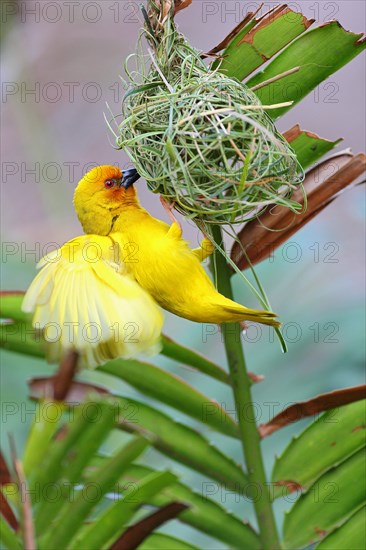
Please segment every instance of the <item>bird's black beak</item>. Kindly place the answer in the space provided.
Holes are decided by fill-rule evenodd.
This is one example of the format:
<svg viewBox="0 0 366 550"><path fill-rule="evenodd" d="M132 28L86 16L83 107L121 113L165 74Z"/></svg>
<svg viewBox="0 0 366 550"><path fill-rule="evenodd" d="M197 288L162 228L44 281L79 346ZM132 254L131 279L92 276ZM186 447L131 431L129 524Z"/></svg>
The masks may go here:
<svg viewBox="0 0 366 550"><path fill-rule="evenodd" d="M126 188L127 189L133 185L140 177L140 176L136 169L132 168L127 170L122 170L121 188L122 187Z"/></svg>

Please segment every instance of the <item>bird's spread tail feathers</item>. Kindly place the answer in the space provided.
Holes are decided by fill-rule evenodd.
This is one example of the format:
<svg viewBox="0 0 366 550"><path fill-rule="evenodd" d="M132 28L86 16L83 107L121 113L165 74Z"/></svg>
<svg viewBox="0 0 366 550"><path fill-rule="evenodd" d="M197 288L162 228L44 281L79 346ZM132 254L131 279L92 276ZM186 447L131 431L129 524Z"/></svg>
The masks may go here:
<svg viewBox="0 0 366 550"><path fill-rule="evenodd" d="M248 308L230 301L231 303L224 306L228 314L231 314L229 319L225 322L237 322L245 320L263 324L278 328L282 325L278 320L276 314L272 312L263 310L256 310Z"/></svg>

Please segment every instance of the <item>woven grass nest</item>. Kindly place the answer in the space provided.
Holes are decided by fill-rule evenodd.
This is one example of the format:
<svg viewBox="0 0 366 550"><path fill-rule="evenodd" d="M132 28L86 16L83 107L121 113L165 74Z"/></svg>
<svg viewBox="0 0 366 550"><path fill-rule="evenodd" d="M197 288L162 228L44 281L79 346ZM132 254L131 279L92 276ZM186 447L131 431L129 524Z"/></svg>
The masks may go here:
<svg viewBox="0 0 366 550"><path fill-rule="evenodd" d="M257 96L245 85L216 71L211 73L197 53L173 27L160 40L159 45L147 55L140 52L134 56L137 61L137 72L127 71L130 81L130 90L124 98L122 111L123 121L120 125L117 146L125 149L141 176L145 178L150 189L175 204L175 208L183 214L205 224L239 223L250 218L269 204L283 204L296 211L302 207L291 199L292 191L302 182L303 173L295 154L281 134L277 131L271 118L264 110Z"/></svg>

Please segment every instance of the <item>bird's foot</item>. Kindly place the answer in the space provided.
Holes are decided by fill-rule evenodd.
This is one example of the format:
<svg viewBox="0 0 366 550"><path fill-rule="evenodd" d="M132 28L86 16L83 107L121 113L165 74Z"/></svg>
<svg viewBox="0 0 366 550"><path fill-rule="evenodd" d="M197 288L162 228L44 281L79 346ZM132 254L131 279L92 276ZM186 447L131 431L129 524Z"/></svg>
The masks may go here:
<svg viewBox="0 0 366 550"><path fill-rule="evenodd" d="M179 227L181 227L180 223L178 221L174 215L172 211L174 209L175 203L169 203L166 199L161 196L160 197L160 201L163 207L166 211L167 212L169 217L172 222L178 224Z"/></svg>

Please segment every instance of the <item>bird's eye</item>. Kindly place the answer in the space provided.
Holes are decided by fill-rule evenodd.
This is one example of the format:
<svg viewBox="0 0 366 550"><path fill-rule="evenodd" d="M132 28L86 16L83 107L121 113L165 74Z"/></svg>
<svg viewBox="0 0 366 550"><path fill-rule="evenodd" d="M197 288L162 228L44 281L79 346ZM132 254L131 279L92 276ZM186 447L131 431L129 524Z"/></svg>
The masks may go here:
<svg viewBox="0 0 366 550"><path fill-rule="evenodd" d="M115 186L116 182L116 180L114 179L109 179L104 182L105 189L106 188L111 188Z"/></svg>

